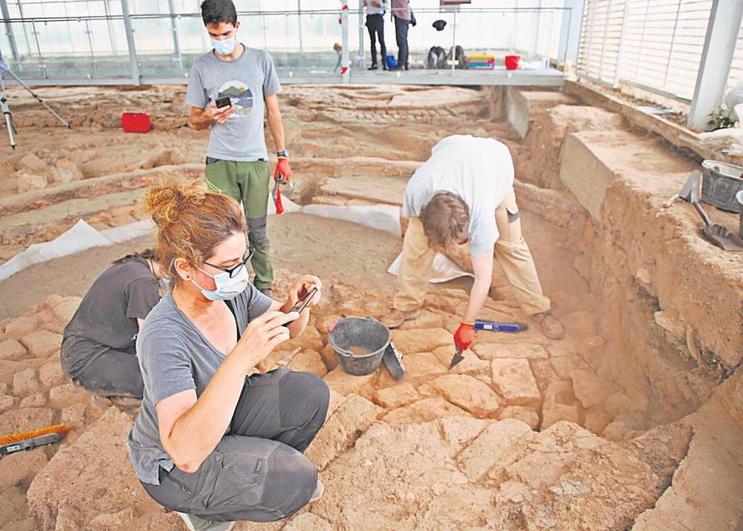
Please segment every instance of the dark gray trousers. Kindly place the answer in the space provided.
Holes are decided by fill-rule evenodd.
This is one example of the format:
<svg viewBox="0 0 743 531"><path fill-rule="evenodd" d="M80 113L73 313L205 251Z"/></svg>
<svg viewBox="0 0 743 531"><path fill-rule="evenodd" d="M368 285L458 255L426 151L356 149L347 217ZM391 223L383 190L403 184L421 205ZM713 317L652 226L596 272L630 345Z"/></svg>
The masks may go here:
<svg viewBox="0 0 743 531"><path fill-rule="evenodd" d="M394 16L396 38L396 42L398 47L398 68L408 70L408 58L409 54L408 43L408 39L409 21L396 16Z"/></svg>
<svg viewBox="0 0 743 531"><path fill-rule="evenodd" d="M309 445L325 421L329 399L329 389L323 381L312 374L292 371L283 367L266 374L248 377L235 410L229 430L214 450L193 474L186 473L175 467L170 471L160 470L160 485L142 484L149 495L166 508L195 515L213 521L246 520L260 522L275 521L295 513L307 504L316 487L317 471L314 466L302 453Z"/></svg>
<svg viewBox="0 0 743 531"><path fill-rule="evenodd" d="M387 68L386 56L387 58L387 52L384 37L384 16L381 14L376 14L374 15L367 15L366 20L366 24L370 38L371 55L372 65L378 65L377 58L376 41L379 40L381 55L381 61L383 68Z"/></svg>
<svg viewBox="0 0 743 531"><path fill-rule="evenodd" d="M82 386L93 393L110 397L132 397L141 399L143 395L143 381L137 355L127 352L119 351L84 338L74 337L69 337L64 339L61 350L61 362L63 370L74 382Z"/></svg>

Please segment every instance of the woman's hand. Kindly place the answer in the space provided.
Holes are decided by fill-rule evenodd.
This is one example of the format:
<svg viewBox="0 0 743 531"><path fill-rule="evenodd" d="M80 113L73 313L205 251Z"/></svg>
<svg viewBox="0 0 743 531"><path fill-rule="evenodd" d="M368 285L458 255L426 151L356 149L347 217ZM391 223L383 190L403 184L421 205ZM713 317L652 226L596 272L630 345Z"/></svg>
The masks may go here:
<svg viewBox="0 0 743 531"><path fill-rule="evenodd" d="M263 360L280 344L290 339L290 334L288 329L285 325L297 319L300 315L296 312L286 313L279 311L267 311L249 323L231 355L237 354L245 363L244 368L246 372L254 367Z"/></svg>
<svg viewBox="0 0 743 531"><path fill-rule="evenodd" d="M318 277L310 275L304 275L297 279L291 287L289 288L286 301L282 307L282 310L288 312L298 301L302 299L316 286L317 290L308 304L313 306L319 303L321 296L322 282Z"/></svg>

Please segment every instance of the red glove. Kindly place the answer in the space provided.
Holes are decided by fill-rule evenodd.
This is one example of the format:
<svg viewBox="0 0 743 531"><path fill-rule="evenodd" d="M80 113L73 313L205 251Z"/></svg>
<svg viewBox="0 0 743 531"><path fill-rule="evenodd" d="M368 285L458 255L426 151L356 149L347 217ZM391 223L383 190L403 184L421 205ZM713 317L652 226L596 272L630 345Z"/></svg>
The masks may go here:
<svg viewBox="0 0 743 531"><path fill-rule="evenodd" d="M290 181L292 177L292 171L289 164L288 159L282 157L277 159L277 164L275 169L274 178L276 180L282 179L286 182Z"/></svg>
<svg viewBox="0 0 743 531"><path fill-rule="evenodd" d="M463 352L469 348L474 341L475 335L474 325L468 323L462 322L454 334L454 345L459 348L460 352Z"/></svg>

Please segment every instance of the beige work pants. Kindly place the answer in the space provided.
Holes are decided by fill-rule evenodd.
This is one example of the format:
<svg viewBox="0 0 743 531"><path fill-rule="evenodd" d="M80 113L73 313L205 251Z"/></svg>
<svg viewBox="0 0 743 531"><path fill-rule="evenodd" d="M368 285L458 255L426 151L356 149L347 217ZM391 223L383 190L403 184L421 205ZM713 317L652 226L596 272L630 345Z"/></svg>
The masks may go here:
<svg viewBox="0 0 743 531"><path fill-rule="evenodd" d="M550 310L550 301L543 293L532 255L522 235L518 208L513 189L495 211L497 227L500 235L494 249L495 256L502 266L510 284L515 288L517 300L525 313L532 315ZM432 274L434 251L429 248L421 221L417 218L410 218L404 237L401 263L396 294L393 301L394 308L406 312L418 310L423 304L429 280Z"/></svg>

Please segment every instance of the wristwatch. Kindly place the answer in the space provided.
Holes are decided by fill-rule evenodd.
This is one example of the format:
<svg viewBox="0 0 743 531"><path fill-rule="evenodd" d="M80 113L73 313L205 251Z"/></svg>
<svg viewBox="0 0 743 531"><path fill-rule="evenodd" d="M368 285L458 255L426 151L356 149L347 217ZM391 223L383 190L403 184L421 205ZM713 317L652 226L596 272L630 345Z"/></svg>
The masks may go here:
<svg viewBox="0 0 743 531"><path fill-rule="evenodd" d="M278 151L276 154L278 158L289 158L289 154L287 150L281 150L283 151Z"/></svg>

